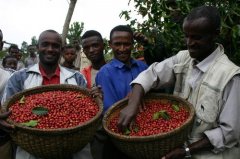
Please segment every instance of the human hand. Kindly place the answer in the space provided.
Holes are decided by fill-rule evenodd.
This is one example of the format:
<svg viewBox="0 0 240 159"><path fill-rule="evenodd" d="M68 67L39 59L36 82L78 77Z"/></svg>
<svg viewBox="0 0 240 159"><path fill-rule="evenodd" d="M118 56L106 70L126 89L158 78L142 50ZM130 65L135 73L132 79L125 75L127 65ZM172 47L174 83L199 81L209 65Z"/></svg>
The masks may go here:
<svg viewBox="0 0 240 159"><path fill-rule="evenodd" d="M6 112L2 113L0 115L0 129L6 132L8 132L8 133L13 131L14 127L15 126L11 125L10 124L6 122L6 120L11 113L11 111Z"/></svg>
<svg viewBox="0 0 240 159"><path fill-rule="evenodd" d="M136 108L129 105L127 106L120 111L120 117L119 115L118 126L117 124L119 131L123 132L127 129L126 128L130 127L131 128L134 122L133 120L138 112L138 111L139 110L137 106Z"/></svg>
<svg viewBox="0 0 240 159"><path fill-rule="evenodd" d="M91 88L90 93L92 96L94 98L99 97L102 101L103 99L103 93L100 85L96 86L95 86Z"/></svg>
<svg viewBox="0 0 240 159"><path fill-rule="evenodd" d="M177 148L171 151L161 158L162 159L184 159L185 157L185 150L182 148Z"/></svg>
<svg viewBox="0 0 240 159"><path fill-rule="evenodd" d="M134 32L133 36L134 38L137 42L142 44L145 45L149 43L148 38L143 34L139 32Z"/></svg>

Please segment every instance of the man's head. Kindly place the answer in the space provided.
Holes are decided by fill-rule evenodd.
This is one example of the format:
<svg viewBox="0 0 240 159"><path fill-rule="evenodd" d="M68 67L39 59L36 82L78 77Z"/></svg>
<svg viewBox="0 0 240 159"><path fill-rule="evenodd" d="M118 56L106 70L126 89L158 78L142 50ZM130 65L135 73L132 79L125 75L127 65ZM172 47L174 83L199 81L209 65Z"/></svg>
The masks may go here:
<svg viewBox="0 0 240 159"><path fill-rule="evenodd" d="M0 52L2 50L3 46L3 34L0 28Z"/></svg>
<svg viewBox="0 0 240 159"><path fill-rule="evenodd" d="M10 47L8 49L9 55L15 56L18 60L19 53L19 49L17 45L15 44L14 44L10 45Z"/></svg>
<svg viewBox="0 0 240 159"><path fill-rule="evenodd" d="M86 31L81 38L81 42L83 50L83 51L87 57L93 64L101 61L104 60L103 49L104 51L104 44L103 39L100 33L94 30L88 30L90 31Z"/></svg>
<svg viewBox="0 0 240 159"><path fill-rule="evenodd" d="M62 40L61 35L57 32L53 30L46 30L41 33L38 40L37 49L39 56L40 63L43 65L57 65L59 60L62 49Z"/></svg>
<svg viewBox="0 0 240 159"><path fill-rule="evenodd" d="M218 36L220 32L220 24L221 26L220 17L217 8L209 6L199 6L201 7L194 8L184 20L183 27L183 31L185 35L185 38L188 49L191 57L201 61L213 52L215 48L215 41Z"/></svg>
<svg viewBox="0 0 240 159"><path fill-rule="evenodd" d="M18 61L16 57L11 55L7 55L3 58L2 62L2 66L5 68L9 68L15 70L17 70L17 67Z"/></svg>
<svg viewBox="0 0 240 159"><path fill-rule="evenodd" d="M72 45L66 45L63 49L63 57L65 61L66 62L70 64L74 64L73 63L75 60L77 56L76 52L76 48Z"/></svg>
<svg viewBox="0 0 240 159"><path fill-rule="evenodd" d="M133 40L134 42L133 36L133 32L129 26L125 25L120 25L113 28L110 33L110 39L109 44L112 49L114 56L116 59L126 64L129 64L131 56L131 52L133 48Z"/></svg>
<svg viewBox="0 0 240 159"><path fill-rule="evenodd" d="M35 55L36 47L36 45L29 45L27 48L27 50L30 54L30 56Z"/></svg>

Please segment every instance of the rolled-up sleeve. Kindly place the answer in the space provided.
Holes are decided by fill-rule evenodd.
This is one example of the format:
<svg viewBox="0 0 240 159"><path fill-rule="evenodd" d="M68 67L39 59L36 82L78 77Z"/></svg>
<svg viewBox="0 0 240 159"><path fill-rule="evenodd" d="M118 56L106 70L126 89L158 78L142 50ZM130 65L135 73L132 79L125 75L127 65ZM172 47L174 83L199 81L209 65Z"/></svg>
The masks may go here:
<svg viewBox="0 0 240 159"><path fill-rule="evenodd" d="M224 91L223 99L225 103L219 117L219 122L218 120L219 125L217 128L210 130L204 132L206 136L207 136L211 143L214 147L213 152L217 153L226 149L227 148L231 148L238 144L239 144L240 132L240 97L239 99L240 91L240 75L236 75L232 79L227 85Z"/></svg>
<svg viewBox="0 0 240 159"><path fill-rule="evenodd" d="M171 57L159 63L157 62L150 65L148 69L139 74L131 83L131 85L134 84L140 84L143 88L145 93L146 93L151 89L163 88L164 87L173 86L175 81L175 78L173 70L174 64L177 61L176 56Z"/></svg>

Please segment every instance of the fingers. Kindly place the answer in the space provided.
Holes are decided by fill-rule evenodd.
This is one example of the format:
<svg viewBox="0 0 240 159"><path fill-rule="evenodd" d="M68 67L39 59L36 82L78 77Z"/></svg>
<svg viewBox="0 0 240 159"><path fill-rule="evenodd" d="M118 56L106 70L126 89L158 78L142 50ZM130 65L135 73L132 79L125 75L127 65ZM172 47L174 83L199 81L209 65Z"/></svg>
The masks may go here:
<svg viewBox="0 0 240 159"><path fill-rule="evenodd" d="M90 92L90 94L91 94L93 98L100 97L98 98L103 99L103 93L100 85L96 86L93 86Z"/></svg>
<svg viewBox="0 0 240 159"><path fill-rule="evenodd" d="M134 32L133 37L134 35L134 39L138 42L142 43L143 44L147 44L148 42L148 38L143 34L138 32Z"/></svg>
<svg viewBox="0 0 240 159"><path fill-rule="evenodd" d="M124 132L124 129L125 131L127 127L128 127L131 120L131 117L128 116L122 112L120 112L120 116L118 122L118 126L117 124L119 131Z"/></svg>
<svg viewBox="0 0 240 159"><path fill-rule="evenodd" d="M0 120L0 129L4 131L9 133L13 132L14 126L15 125L11 125L4 120Z"/></svg>
<svg viewBox="0 0 240 159"><path fill-rule="evenodd" d="M14 128L14 125L10 125L7 121L6 123L6 120L12 112L10 111L2 113L0 115L0 129L6 132L12 132Z"/></svg>

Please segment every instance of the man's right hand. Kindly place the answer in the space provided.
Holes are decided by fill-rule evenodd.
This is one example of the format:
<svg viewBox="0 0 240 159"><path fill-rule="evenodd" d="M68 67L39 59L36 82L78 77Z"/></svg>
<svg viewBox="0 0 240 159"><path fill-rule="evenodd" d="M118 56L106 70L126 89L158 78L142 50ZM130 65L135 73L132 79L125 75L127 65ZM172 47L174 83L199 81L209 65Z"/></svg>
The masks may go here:
<svg viewBox="0 0 240 159"><path fill-rule="evenodd" d="M136 83L133 87L131 95L129 97L128 106L127 106L123 109L120 112L120 114L118 122L118 129L122 132L124 132L125 131L127 127L131 127L130 124L136 116L140 109L141 101L141 100L144 95L144 91L141 85L137 84Z"/></svg>
<svg viewBox="0 0 240 159"><path fill-rule="evenodd" d="M6 132L12 132L14 128L14 126L9 124L9 123L6 122L6 120L11 113L11 111L6 112L2 113L0 115L0 129Z"/></svg>

